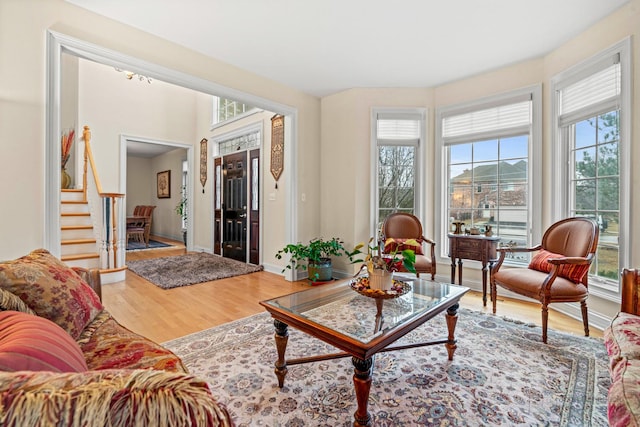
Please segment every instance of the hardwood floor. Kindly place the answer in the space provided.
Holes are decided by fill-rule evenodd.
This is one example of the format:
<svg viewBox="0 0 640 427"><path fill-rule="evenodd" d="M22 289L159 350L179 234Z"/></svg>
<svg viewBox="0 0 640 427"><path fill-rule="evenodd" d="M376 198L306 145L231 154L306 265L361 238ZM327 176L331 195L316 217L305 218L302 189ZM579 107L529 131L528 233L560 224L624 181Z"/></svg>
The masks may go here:
<svg viewBox="0 0 640 427"><path fill-rule="evenodd" d="M309 288L307 282L287 282L279 275L266 272L261 272L187 286L164 290L128 271L124 281L102 285L103 305L122 325L159 343L265 311L259 301ZM541 324L539 304L500 298L498 302L498 315L536 324ZM186 254L184 244L154 236L155 240L175 244L175 247L150 250L127 252L127 261ZM583 335L582 322L550 309L549 324L550 329ZM483 307L480 292L468 292L461 301L462 307L490 313L491 306ZM591 328L591 336L602 337L602 331Z"/></svg>

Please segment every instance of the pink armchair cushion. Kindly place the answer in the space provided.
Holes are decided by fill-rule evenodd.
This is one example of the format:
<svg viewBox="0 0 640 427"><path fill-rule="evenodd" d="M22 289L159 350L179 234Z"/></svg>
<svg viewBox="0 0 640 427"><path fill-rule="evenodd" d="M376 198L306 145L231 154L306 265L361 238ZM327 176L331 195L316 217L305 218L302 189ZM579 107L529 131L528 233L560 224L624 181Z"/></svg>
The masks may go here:
<svg viewBox="0 0 640 427"><path fill-rule="evenodd" d="M27 255L16 260L0 263L0 288L17 296L32 310L38 315L53 321L65 330L74 339L78 339L83 329L104 309L97 295L85 281L74 271L44 249L34 250Z"/></svg>
<svg viewBox="0 0 640 427"><path fill-rule="evenodd" d="M400 252L407 249L413 250L416 255L423 255L422 245L420 240L415 239L393 238L387 238L385 242L384 249L384 253Z"/></svg>
<svg viewBox="0 0 640 427"><path fill-rule="evenodd" d="M573 264L560 265L558 269L558 275L567 279L575 283L581 282L584 276L588 271L591 265L587 264L583 264L579 265ZM540 249L531 260L528 268L547 273L551 271L552 267L551 263L547 262L548 259L555 258L561 258L565 256Z"/></svg>
<svg viewBox="0 0 640 427"><path fill-rule="evenodd" d="M78 345L64 330L54 323L41 317L15 311L2 311L0 315L0 371L42 371L65 372L82 372L88 370L82 351Z"/></svg>

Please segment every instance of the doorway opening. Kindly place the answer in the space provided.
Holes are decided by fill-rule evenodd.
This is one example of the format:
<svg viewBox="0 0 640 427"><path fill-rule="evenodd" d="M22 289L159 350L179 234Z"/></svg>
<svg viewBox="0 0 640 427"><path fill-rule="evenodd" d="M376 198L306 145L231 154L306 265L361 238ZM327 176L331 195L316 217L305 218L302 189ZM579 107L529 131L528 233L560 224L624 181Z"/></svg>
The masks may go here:
<svg viewBox="0 0 640 427"><path fill-rule="evenodd" d="M297 237L297 219L296 182L292 179L297 173L295 161L296 155L297 127L298 113L296 108L218 84L214 82L152 63L54 31L50 30L47 33L47 89L46 112L46 152L45 173L47 184L45 192L45 245L54 255L60 253L60 150L59 137L62 127L61 120L63 108L61 104L62 84L64 71L61 66L63 53L111 67L129 70L162 81L205 94L232 99L284 115L288 119L289 127L286 141L287 149L284 154L284 162L289 172L283 178L283 197L282 236L277 236L287 241L295 241ZM124 189L126 180L120 179L120 193ZM119 265L123 264L124 258L121 252L122 258Z"/></svg>
<svg viewBox="0 0 640 427"><path fill-rule="evenodd" d="M156 227L155 231L158 236L175 240L182 240L184 235L188 236L184 244L189 251L193 246L193 239L189 239L189 234L193 235L193 228L189 227L192 210L187 202L186 207L186 221L176 213L176 205L173 201L181 201L184 196L188 200L193 200L193 186L190 179L184 178L192 175L194 157L193 146L189 144L128 135L121 135L120 150L121 155L120 164L122 165L120 179L121 184L124 188L126 211L130 213L135 205L154 205L156 217L165 218L163 222L156 222L161 228ZM172 170L170 185L172 194L178 196L169 203L162 199L157 199L154 193L156 173L162 170Z"/></svg>

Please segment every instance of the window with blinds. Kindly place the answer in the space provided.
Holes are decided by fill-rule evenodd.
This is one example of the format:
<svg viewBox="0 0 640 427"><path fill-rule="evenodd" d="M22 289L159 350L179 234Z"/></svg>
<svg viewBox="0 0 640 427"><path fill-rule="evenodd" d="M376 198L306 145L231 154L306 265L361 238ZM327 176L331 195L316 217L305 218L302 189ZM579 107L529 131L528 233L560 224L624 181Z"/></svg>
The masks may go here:
<svg viewBox="0 0 640 427"><path fill-rule="evenodd" d="M621 121L626 117L623 66L622 57L628 57L624 43L595 57L553 79L552 83L555 96L556 122L558 128L556 145L560 154L569 167L563 169L561 164L555 164L566 190L566 197L558 202L563 206L562 216L581 216L591 218L596 222L600 230L599 246L590 270L590 285L615 294L618 290L618 273L623 266L622 260L626 259L625 248L619 244L628 222L620 206L625 203L621 189L627 187L621 153L625 143L621 130Z"/></svg>
<svg viewBox="0 0 640 427"><path fill-rule="evenodd" d="M495 106L480 110L457 114L445 115L442 122L442 136L446 146L458 142L466 142L502 134L509 134L527 132L531 123L531 96L524 96L520 99L508 100L509 104Z"/></svg>
<svg viewBox="0 0 640 427"><path fill-rule="evenodd" d="M442 171L446 172L445 191L442 202L444 209L443 228L450 231L452 222L464 222L466 228L478 227L482 232L488 225L506 243L510 242L519 246L528 246L531 240L531 209L532 205L531 176L531 150L533 126L533 92L525 91L463 106L451 106L438 113L440 124L440 142L444 151ZM528 261L527 255L513 254L508 262L523 263Z"/></svg>
<svg viewBox="0 0 640 427"><path fill-rule="evenodd" d="M388 215L395 212L405 212L417 215L421 196L418 190L419 178L419 164L418 157L424 124L424 114L413 110L404 112L376 112L375 135L377 157L376 162L376 223L381 224Z"/></svg>

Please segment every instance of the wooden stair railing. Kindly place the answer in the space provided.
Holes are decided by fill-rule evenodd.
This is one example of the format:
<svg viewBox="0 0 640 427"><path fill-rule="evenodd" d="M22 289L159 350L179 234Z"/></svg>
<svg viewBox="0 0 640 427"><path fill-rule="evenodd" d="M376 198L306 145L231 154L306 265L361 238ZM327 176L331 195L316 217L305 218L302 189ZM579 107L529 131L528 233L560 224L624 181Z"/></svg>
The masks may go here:
<svg viewBox="0 0 640 427"><path fill-rule="evenodd" d="M125 195L121 193L108 193L103 191L98 174L90 144L91 136L90 126L84 125L82 137L85 143L84 156L83 179L83 200L87 202L88 174L88 166L90 165L97 192L102 202L102 214L104 245L107 255L106 270L118 270L123 268L118 261L118 241L119 231L122 227L120 217L117 215L118 209L123 209L117 203L118 200L123 200ZM112 251L112 256L108 253Z"/></svg>

